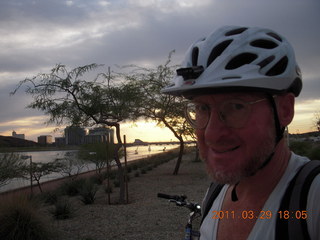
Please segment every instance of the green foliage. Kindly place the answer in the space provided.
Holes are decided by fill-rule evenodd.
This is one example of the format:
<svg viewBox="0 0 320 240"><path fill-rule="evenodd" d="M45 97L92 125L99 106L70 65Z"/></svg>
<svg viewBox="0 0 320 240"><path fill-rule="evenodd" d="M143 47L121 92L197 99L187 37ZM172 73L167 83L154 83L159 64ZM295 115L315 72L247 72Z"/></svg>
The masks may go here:
<svg viewBox="0 0 320 240"><path fill-rule="evenodd" d="M61 170L62 164L59 162L54 161L54 162L43 163L41 162L32 162L31 166L32 180L36 181L39 188L40 192L42 192L40 181L42 177L50 174L54 172L58 172Z"/></svg>
<svg viewBox="0 0 320 240"><path fill-rule="evenodd" d="M304 141L292 141L294 142L290 142L290 147L293 152L299 155L308 157L309 159L314 160L320 160L320 145L312 142Z"/></svg>
<svg viewBox="0 0 320 240"><path fill-rule="evenodd" d="M78 157L83 160L89 162L94 163L96 168L97 174L101 174L102 169L104 169L107 165L107 161L109 161L109 163L113 160L114 152L114 144L110 143L109 144L105 143L96 143L92 144L88 144L81 146L81 148L78 154Z"/></svg>
<svg viewBox="0 0 320 240"><path fill-rule="evenodd" d="M73 217L74 211L74 210L68 198L61 198L54 204L54 208L49 210L51 211L50 212L56 219L61 220L68 219L72 217Z"/></svg>
<svg viewBox="0 0 320 240"><path fill-rule="evenodd" d="M98 189L96 185L92 182L93 181L87 180L82 186L79 192L80 198L83 203L87 205L87 204L91 204L94 203L95 199L95 196Z"/></svg>
<svg viewBox="0 0 320 240"><path fill-rule="evenodd" d="M294 141L296 142L290 142L290 147L295 153L299 155L306 156L311 148L311 147L310 143L306 142Z"/></svg>
<svg viewBox="0 0 320 240"><path fill-rule="evenodd" d="M308 155L310 159L315 160L320 160L320 146L318 145L319 146L315 146L312 148L311 149Z"/></svg>
<svg viewBox="0 0 320 240"><path fill-rule="evenodd" d="M30 78L20 81L18 85L12 93L14 95L22 85L26 86L26 93L32 95L33 101L27 107L40 110L50 117L48 123L54 123L58 125L65 123L72 125L81 125L88 126L96 124L106 124L109 126L114 126L123 120L132 119L136 118L134 109L131 109L139 98L138 92L134 86L117 80L114 75L103 73L96 74L96 77L90 80L82 80L90 77L102 66L94 63L69 70L65 65L59 64L54 67L49 73L42 73Z"/></svg>
<svg viewBox="0 0 320 240"><path fill-rule="evenodd" d="M78 157L78 152L70 151L71 152L66 152L64 156L61 158L55 160L55 162L61 165L60 172L63 176L67 176L70 177L75 178L80 174L82 170L86 165L85 161Z"/></svg>
<svg viewBox="0 0 320 240"><path fill-rule="evenodd" d="M170 84L171 80L175 74L175 70L177 66L171 64L171 56L174 52L170 52L169 56L165 64L157 66L156 68L146 68L135 66L130 66L134 69L128 74L124 74L125 79L129 80L131 84L135 86L140 92L141 97L139 102L137 102L139 111L137 111L142 118L149 119L156 121L159 126L168 128L179 141L181 150L175 167L174 174L178 174L179 167L182 159L184 144L184 138L191 138L193 130L186 120L184 114L184 110L186 101L185 98L165 94L161 94L161 90Z"/></svg>
<svg viewBox="0 0 320 240"><path fill-rule="evenodd" d="M50 239L51 235L49 228L48 221L45 217L44 213L39 211L39 207L32 201L22 197L16 197L14 198L5 200L1 199L0 210L0 239L17 240L43 240Z"/></svg>

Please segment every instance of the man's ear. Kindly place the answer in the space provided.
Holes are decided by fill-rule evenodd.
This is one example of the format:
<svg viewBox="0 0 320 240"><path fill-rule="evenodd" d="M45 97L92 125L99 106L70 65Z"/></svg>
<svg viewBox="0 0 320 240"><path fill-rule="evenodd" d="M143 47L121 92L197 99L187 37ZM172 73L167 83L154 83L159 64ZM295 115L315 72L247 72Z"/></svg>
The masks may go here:
<svg viewBox="0 0 320 240"><path fill-rule="evenodd" d="M289 125L293 119L294 115L294 110L295 98L294 94L290 93L288 93L278 96L277 97L277 109L280 123L282 127L285 127Z"/></svg>

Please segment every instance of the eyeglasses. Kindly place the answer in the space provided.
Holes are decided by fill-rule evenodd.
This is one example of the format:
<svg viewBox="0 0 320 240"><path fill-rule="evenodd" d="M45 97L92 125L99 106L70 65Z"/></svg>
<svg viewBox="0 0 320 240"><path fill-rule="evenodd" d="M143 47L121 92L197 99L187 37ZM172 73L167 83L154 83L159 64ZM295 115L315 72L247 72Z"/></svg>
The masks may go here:
<svg viewBox="0 0 320 240"><path fill-rule="evenodd" d="M220 121L224 123L227 126L231 128L240 128L244 127L250 115L251 111L251 105L252 105L263 101L267 99L265 98L250 102L246 102L239 99L228 100L223 102L218 106L199 103L195 103L191 102L186 105L185 111L187 120L193 128L198 129L205 129L209 122L212 109L215 109L219 117Z"/></svg>

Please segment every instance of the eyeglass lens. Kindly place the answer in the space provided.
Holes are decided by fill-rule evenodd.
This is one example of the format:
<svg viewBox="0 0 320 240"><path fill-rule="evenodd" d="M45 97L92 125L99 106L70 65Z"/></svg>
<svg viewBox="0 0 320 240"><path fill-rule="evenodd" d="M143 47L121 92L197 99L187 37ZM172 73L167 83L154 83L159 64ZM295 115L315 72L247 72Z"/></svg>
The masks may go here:
<svg viewBox="0 0 320 240"><path fill-rule="evenodd" d="M240 100L231 100L221 104L217 109L216 108L205 104L195 103L189 103L186 108L186 117L191 126L197 129L202 129L206 127L209 121L210 117L212 113L212 109L215 109L218 115L220 120L229 127L235 128L239 128L243 127L247 120L250 110L250 104L244 102Z"/></svg>

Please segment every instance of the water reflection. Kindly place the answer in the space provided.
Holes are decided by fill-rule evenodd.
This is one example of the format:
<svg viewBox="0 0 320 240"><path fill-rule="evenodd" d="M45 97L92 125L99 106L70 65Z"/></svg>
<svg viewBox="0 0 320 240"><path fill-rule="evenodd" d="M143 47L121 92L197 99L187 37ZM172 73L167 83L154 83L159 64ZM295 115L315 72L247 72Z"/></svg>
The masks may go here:
<svg viewBox="0 0 320 240"><path fill-rule="evenodd" d="M127 147L127 161L137 160L143 158L166 151L178 147L178 145L150 145L148 146L139 146ZM77 150L62 150L60 151L50 151L28 152L24 152L18 153L22 156L31 156L33 162L39 162L46 163L51 162L57 159L62 159L68 157L72 157L76 156ZM5 191L22 187L30 185L30 180L24 179L15 179L11 180L8 184L1 187L0 192L4 192ZM59 178L67 176L66 174L58 173L54 173L45 176L40 180L43 182ZM91 163L86 163L84 168L82 168L80 172L84 172L96 169L95 168L95 164ZM124 157L122 157L120 162L124 162ZM77 169L75 168L72 170L77 171ZM29 157L28 159L25 161L29 161Z"/></svg>

